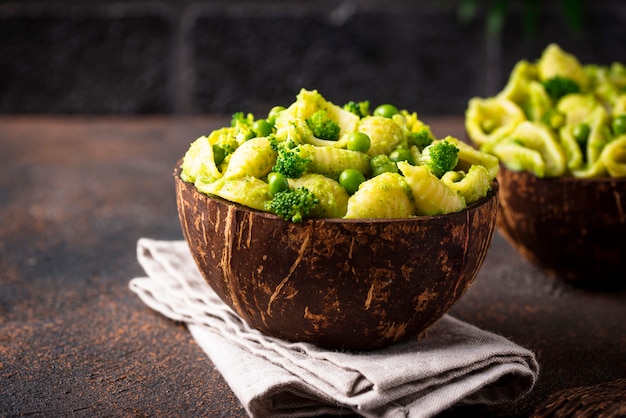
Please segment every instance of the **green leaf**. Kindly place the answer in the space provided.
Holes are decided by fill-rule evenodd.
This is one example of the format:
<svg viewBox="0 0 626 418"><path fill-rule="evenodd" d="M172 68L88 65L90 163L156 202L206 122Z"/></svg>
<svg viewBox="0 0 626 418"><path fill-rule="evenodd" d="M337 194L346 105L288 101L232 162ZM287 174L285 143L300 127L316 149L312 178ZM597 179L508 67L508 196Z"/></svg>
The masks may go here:
<svg viewBox="0 0 626 418"><path fill-rule="evenodd" d="M575 34L582 34L584 27L584 0L561 0L561 5L565 19L567 24L570 29Z"/></svg>
<svg viewBox="0 0 626 418"><path fill-rule="evenodd" d="M475 19L478 13L479 0L463 0L459 5L457 11L457 17L461 23L468 23Z"/></svg>
<svg viewBox="0 0 626 418"><path fill-rule="evenodd" d="M486 21L488 35L493 36L500 36L506 19L506 14L508 2L507 0L498 0L489 8L487 16L487 23Z"/></svg>
<svg viewBox="0 0 626 418"><path fill-rule="evenodd" d="M540 0L525 0L524 3L522 19L524 31L524 33L528 38L533 37L537 34L539 26L539 20L540 12L539 8Z"/></svg>

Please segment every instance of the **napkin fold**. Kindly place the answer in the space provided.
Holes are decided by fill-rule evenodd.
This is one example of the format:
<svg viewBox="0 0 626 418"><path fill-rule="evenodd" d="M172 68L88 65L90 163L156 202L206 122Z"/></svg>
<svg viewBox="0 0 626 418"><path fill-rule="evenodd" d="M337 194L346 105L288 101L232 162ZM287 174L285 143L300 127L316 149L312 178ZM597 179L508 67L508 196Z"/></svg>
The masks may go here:
<svg viewBox="0 0 626 418"><path fill-rule="evenodd" d="M131 279L129 286L146 305L172 320L184 322L197 342L203 349L252 417L298 417L324 415L358 414L367 417L430 417L458 404L499 404L517 401L532 390L538 376L539 367L533 353L496 334L485 331L447 315L434 324L424 336L373 351L351 352L329 350L307 343L291 342L267 336L252 328L218 298L202 277L184 241L163 241L141 238L137 246L138 261L148 276Z"/></svg>

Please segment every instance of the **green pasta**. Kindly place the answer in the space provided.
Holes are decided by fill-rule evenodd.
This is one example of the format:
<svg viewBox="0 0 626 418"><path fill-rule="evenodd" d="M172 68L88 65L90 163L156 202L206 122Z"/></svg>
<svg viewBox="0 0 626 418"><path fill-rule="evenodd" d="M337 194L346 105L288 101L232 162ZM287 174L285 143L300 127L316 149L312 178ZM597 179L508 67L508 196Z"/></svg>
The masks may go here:
<svg viewBox="0 0 626 418"><path fill-rule="evenodd" d="M567 169L571 172L582 170L585 163L583 157L583 153L579 144L574 135L574 130L576 129L576 125L566 125L559 130L560 143L567 161Z"/></svg>
<svg viewBox="0 0 626 418"><path fill-rule="evenodd" d="M222 173L218 168L215 162L213 148L208 137L202 136L192 143L183 160L182 171L181 176L184 181L195 183L197 180L206 183L210 182L222 177Z"/></svg>
<svg viewBox="0 0 626 418"><path fill-rule="evenodd" d="M251 176L257 178L261 178L265 176L269 173L276 162L277 152L273 150L268 139L264 137L253 138L245 142L233 152L223 177L226 179L234 179Z"/></svg>
<svg viewBox="0 0 626 418"><path fill-rule="evenodd" d="M411 200L411 191L404 177L399 174L387 172L368 180L362 184L354 195L349 199L345 218L407 218L415 214L415 207Z"/></svg>
<svg viewBox="0 0 626 418"><path fill-rule="evenodd" d="M443 176L441 180L449 187L454 190L465 199L465 203L468 204L474 203L484 197L490 188L489 183L490 176L488 171L484 166L478 165L472 165L467 173L460 171L450 171Z"/></svg>
<svg viewBox="0 0 626 418"><path fill-rule="evenodd" d="M408 184L411 189L417 211L421 215L434 215L458 212L466 207L466 202L464 197L445 183L439 179L424 166L413 166L405 162L400 162L397 166L405 177Z"/></svg>
<svg viewBox="0 0 626 418"><path fill-rule="evenodd" d="M190 146L181 163L181 179L194 184L199 191L258 210L271 212L290 222L300 222L307 218L401 218L457 212L486 196L499 169L498 158L453 137L437 139L427 124L420 120L417 114L388 104L379 105L370 115L368 101L352 102L340 107L325 99L319 92L302 89L293 103L286 107L277 106L271 109L266 118L255 118L253 114L239 112L233 115L230 126L220 128L195 140ZM498 121L518 121L524 114L512 103L484 108L485 119L499 117ZM496 116L499 108L509 108L507 117Z"/></svg>
<svg viewBox="0 0 626 418"><path fill-rule="evenodd" d="M603 150L600 159L611 177L626 177L626 135L622 135L607 145Z"/></svg>
<svg viewBox="0 0 626 418"><path fill-rule="evenodd" d="M503 97L497 98L489 98L485 99L475 98L471 99L469 107L466 113L466 129L472 141L479 146L489 143L496 139L507 135L517 124L525 119L524 111L512 101Z"/></svg>
<svg viewBox="0 0 626 418"><path fill-rule="evenodd" d="M210 183L196 183L197 189L204 193L217 196L229 201L237 203L254 209L261 210L265 210L265 202L269 199L268 184L259 178L247 176L242 178L232 179L222 178Z"/></svg>
<svg viewBox="0 0 626 418"><path fill-rule="evenodd" d="M362 119L358 126L358 131L367 134L370 138L371 142L371 146L367 154L371 156L382 154L389 154L406 138L401 126L392 119L379 116L369 116Z"/></svg>
<svg viewBox="0 0 626 418"><path fill-rule="evenodd" d="M537 151L541 156L543 163L543 171L545 176L552 177L559 176L563 174L566 168L565 154L559 144L555 134L543 124L536 124L529 121L524 121L513 130L510 135L516 142L524 147ZM494 153L501 159L503 158L494 149Z"/></svg>
<svg viewBox="0 0 626 418"><path fill-rule="evenodd" d="M305 144L300 147L300 155L311 160L307 168L309 172L323 174L336 180L344 169L349 168L355 169L365 175L369 174L370 165L368 156L364 153L341 148L315 146L310 144Z"/></svg>
<svg viewBox="0 0 626 418"><path fill-rule="evenodd" d="M590 64L582 65L575 56L564 51L557 44L549 44L536 62L520 60L514 67L504 88L496 96L486 98L474 97L469 100L466 112L465 126L470 140L484 152L497 156L500 162L512 170L533 172L537 177L554 177L569 176L585 178L610 176L623 177L623 170L606 167L611 161L602 159L603 150L616 140L623 132L615 128L615 121L623 118L626 122L626 67L620 63L604 66Z"/></svg>

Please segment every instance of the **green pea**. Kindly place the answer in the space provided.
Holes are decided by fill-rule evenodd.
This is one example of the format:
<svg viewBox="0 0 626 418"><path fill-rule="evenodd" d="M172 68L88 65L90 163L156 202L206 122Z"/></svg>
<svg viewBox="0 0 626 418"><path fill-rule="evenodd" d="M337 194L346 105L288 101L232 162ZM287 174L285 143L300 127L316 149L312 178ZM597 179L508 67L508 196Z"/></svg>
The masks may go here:
<svg viewBox="0 0 626 418"><path fill-rule="evenodd" d="M615 136L618 136L626 133L626 114L622 115L620 115L614 118L612 125L613 132Z"/></svg>
<svg viewBox="0 0 626 418"><path fill-rule="evenodd" d="M401 161L405 161L412 165L415 165L415 162L413 156L409 150L408 149L400 148L402 149L397 149L391 152L389 155L390 160L397 163Z"/></svg>
<svg viewBox="0 0 626 418"><path fill-rule="evenodd" d="M397 107L391 104L382 104L375 108L375 109L373 113L374 116L380 116L388 118L390 118L396 114L400 112L399 111Z"/></svg>
<svg viewBox="0 0 626 418"><path fill-rule="evenodd" d="M360 132L353 132L349 134L347 142L347 148L353 151L366 152L369 150L371 143L370 138L367 134Z"/></svg>
<svg viewBox="0 0 626 418"><path fill-rule="evenodd" d="M214 161L216 165L217 165L221 164L224 160L226 155L224 148L217 144L213 144L212 146Z"/></svg>
<svg viewBox="0 0 626 418"><path fill-rule="evenodd" d="M252 127L253 131L257 134L257 137L265 137L269 135L272 131L272 125L265 119L259 119L255 121L254 122Z"/></svg>
<svg viewBox="0 0 626 418"><path fill-rule="evenodd" d="M377 176L383 173L388 172L393 173L397 173L400 171L399 170L396 163L391 161L387 163L379 166L374 167L372 171L372 177Z"/></svg>
<svg viewBox="0 0 626 418"><path fill-rule="evenodd" d="M275 124L276 117L277 117L279 113L286 109L282 106L275 106L269 111L268 115L267 120L271 125Z"/></svg>
<svg viewBox="0 0 626 418"><path fill-rule="evenodd" d="M574 137L579 144L584 144L586 143L590 133L590 126L586 123L580 123L573 128L572 133Z"/></svg>
<svg viewBox="0 0 626 418"><path fill-rule="evenodd" d="M363 174L357 170L353 169L346 169L341 172L339 178L339 182L342 187L351 195L355 193L358 189L360 184L366 180Z"/></svg>
<svg viewBox="0 0 626 418"><path fill-rule="evenodd" d="M268 174L268 190L271 196L273 196L280 192L288 189L289 185L288 181L282 173L276 172L272 172Z"/></svg>
<svg viewBox="0 0 626 418"><path fill-rule="evenodd" d="M554 109L552 109L545 114L542 118L542 121L546 124L551 128L555 130L559 130L565 123L565 118L564 114Z"/></svg>

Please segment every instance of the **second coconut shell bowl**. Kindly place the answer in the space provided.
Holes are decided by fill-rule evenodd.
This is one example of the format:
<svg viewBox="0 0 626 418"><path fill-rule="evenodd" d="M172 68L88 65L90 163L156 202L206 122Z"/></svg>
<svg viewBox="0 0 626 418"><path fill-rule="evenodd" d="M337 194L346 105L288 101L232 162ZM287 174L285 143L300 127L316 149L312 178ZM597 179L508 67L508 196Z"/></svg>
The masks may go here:
<svg viewBox="0 0 626 418"><path fill-rule="evenodd" d="M497 177L500 185L500 200L501 208L497 226L505 238L526 258L550 276L587 287L606 288L622 287L626 282L626 178L610 178L582 179L572 177L540 178L531 173L512 171L502 167Z"/></svg>

